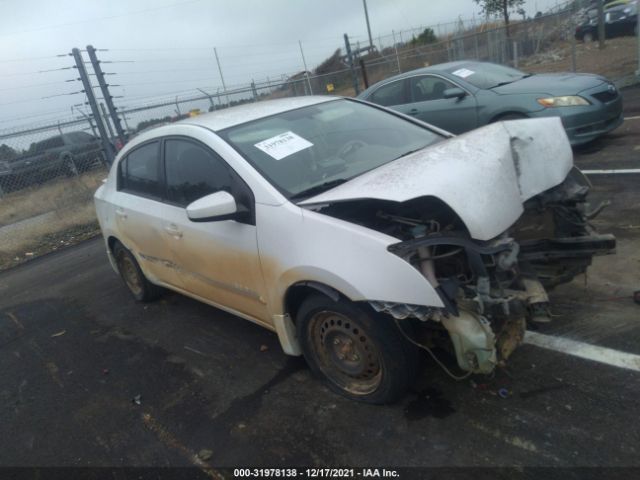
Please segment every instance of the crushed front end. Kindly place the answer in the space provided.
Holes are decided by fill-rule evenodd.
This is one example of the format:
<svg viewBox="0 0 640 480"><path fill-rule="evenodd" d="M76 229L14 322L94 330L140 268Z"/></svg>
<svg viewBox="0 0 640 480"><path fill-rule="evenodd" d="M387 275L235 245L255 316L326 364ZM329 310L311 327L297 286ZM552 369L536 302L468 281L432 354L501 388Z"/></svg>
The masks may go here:
<svg viewBox="0 0 640 480"><path fill-rule="evenodd" d="M437 336L438 326L448 331L460 369L477 373L489 373L499 364L505 361L521 342L528 322L551 322L547 290L586 271L594 256L614 253L616 241L612 235L598 234L588 223L603 207L590 210L586 200L590 185L580 171L574 168L563 183L530 199L524 206L526 211L511 228L496 238L486 241L472 239L452 212L443 206L431 205L423 211L433 215L409 217L380 211L376 214L396 226L395 235L401 230L406 240L389 246L387 250L413 264L435 288L444 305L441 309L375 302L371 304L376 310L385 312L397 319L415 318L424 321L423 340L431 343ZM416 203L412 209L414 214L420 210Z"/></svg>
<svg viewBox="0 0 640 480"><path fill-rule="evenodd" d="M400 257L420 271L440 297L438 304L407 305L385 301L370 301L373 308L391 315L399 324L405 320L413 324L416 342L425 347L438 344L452 345L460 367L467 372L487 373L506 360L523 339L527 322L550 322L548 290L585 272L594 256L614 253L615 237L597 233L588 222L604 207L592 208L587 201L590 183L573 164L573 154L559 119L549 118L495 123L425 148L378 168L302 203L322 213L381 232L399 240L386 246L390 253Z"/></svg>

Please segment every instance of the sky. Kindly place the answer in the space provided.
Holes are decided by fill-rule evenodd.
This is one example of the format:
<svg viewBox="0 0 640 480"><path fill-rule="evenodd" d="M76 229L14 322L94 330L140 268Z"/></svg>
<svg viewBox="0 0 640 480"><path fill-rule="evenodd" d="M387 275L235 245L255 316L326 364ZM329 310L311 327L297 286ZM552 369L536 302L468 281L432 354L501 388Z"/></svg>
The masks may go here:
<svg viewBox="0 0 640 480"><path fill-rule="evenodd" d="M76 73L69 53L74 46L83 49L89 44L101 50L98 54L108 75L112 95L119 96L115 101L120 108L128 108L155 101L158 97L189 96L199 94L197 87L213 93L222 86L214 52L216 47L226 87L282 78L304 69L299 41L310 71L339 47L344 48L343 34L347 32L352 42L366 44L368 40L362 0L0 0L0 131L29 123L41 123L77 115L70 106L85 103L84 94L66 95L82 89ZM410 30L426 26L441 26L462 19L480 18L480 9L473 0L367 0L374 44L391 45L392 31L410 38ZM529 15L556 5L558 0L525 0L525 9Z"/></svg>

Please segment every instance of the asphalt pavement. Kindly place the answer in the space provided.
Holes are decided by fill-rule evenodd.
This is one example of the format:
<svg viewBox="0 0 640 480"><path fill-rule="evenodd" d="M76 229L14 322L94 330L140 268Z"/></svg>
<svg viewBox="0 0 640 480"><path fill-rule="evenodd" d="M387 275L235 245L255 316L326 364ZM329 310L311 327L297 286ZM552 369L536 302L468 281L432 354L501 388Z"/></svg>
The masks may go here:
<svg viewBox="0 0 640 480"><path fill-rule="evenodd" d="M367 406L338 397L313 377L302 359L283 355L275 335L253 324L172 292L156 303L136 304L107 262L102 239L93 239L0 273L0 429L0 466L193 466L197 468L247 466L451 466L640 467L640 430L639 425L640 369L615 367L595 355L592 359L526 344L515 352L507 368L490 377L476 376L458 383L430 362L407 397L393 406ZM640 306L631 301L631 292L640 288L640 175L593 175L594 199L613 202L595 222L600 231L615 233L619 239L618 255L597 258L589 274L555 290L552 295L554 320L536 333L605 348L607 352L640 355ZM640 168L640 119L634 119L606 138L576 153L576 163L585 168ZM640 116L640 89L627 90L629 110Z"/></svg>

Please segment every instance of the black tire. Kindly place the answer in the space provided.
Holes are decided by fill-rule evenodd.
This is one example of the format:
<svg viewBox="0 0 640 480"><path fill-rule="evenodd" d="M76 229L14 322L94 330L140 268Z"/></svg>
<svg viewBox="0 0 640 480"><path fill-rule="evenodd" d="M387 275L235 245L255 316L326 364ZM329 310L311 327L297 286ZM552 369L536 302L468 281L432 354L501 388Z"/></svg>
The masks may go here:
<svg viewBox="0 0 640 480"><path fill-rule="evenodd" d="M387 404L397 401L412 384L420 366L419 352L402 334L393 320L366 307L341 299L335 301L323 295L312 295L304 300L298 312L296 320L297 333L305 359L314 373L323 379L332 390L348 398L372 404Z"/></svg>
<svg viewBox="0 0 640 480"><path fill-rule="evenodd" d="M150 282L144 275L137 261L131 252L124 247L120 242L116 242L113 248L114 257L120 274L127 287L136 301L143 302L150 302L160 297L163 292L162 288Z"/></svg>

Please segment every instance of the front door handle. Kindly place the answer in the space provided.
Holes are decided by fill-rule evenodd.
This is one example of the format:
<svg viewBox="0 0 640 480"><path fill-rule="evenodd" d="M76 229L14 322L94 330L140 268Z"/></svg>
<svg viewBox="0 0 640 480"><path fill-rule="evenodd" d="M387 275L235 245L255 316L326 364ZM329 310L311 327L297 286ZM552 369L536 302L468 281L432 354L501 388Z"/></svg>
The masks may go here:
<svg viewBox="0 0 640 480"><path fill-rule="evenodd" d="M170 224L166 226L165 227L165 231L175 238L180 238L183 236L183 232L174 224Z"/></svg>
<svg viewBox="0 0 640 480"><path fill-rule="evenodd" d="M419 112L419 110L414 108L415 109L411 109L408 113L410 115L417 115Z"/></svg>
<svg viewBox="0 0 640 480"><path fill-rule="evenodd" d="M116 215L124 219L128 218L127 217L127 215L126 211L122 208L117 208L116 211Z"/></svg>

